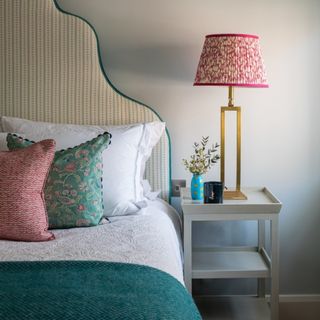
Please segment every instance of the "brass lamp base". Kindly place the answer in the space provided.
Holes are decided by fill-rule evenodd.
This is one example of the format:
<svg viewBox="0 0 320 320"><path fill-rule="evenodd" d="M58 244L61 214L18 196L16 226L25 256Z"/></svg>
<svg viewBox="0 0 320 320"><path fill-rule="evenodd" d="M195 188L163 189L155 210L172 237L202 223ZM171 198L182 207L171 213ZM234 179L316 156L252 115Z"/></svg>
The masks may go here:
<svg viewBox="0 0 320 320"><path fill-rule="evenodd" d="M228 191L224 191L223 195L223 199L226 200L247 200L247 196L239 190L235 190L231 191L232 190L226 190Z"/></svg>
<svg viewBox="0 0 320 320"><path fill-rule="evenodd" d="M224 191L224 200L248 200L245 194L241 192L241 131L241 107L237 106L234 106L233 101L233 87L229 85L228 106L226 107L221 107L221 158L220 173L221 181L225 183L225 112L236 112L237 116L237 126L236 130L237 136L236 166L236 185L235 190L228 190Z"/></svg>

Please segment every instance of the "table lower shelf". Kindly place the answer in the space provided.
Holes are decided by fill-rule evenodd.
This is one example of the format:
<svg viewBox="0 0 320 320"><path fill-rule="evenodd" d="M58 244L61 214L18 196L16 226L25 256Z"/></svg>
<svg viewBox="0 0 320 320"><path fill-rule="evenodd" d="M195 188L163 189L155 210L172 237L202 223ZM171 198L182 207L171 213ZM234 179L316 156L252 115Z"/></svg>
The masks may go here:
<svg viewBox="0 0 320 320"><path fill-rule="evenodd" d="M208 249L208 250L200 249L202 250L194 250L192 254L192 278L196 279L217 278L266 278L270 277L270 270L267 259L264 258L264 255L256 251L242 251L238 250L232 251L223 251L219 250L217 251Z"/></svg>

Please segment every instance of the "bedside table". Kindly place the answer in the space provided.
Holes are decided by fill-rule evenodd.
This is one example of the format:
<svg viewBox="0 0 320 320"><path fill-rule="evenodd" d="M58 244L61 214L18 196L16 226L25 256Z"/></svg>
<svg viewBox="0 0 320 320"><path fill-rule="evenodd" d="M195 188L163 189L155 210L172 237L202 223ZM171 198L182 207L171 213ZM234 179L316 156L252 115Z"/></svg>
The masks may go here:
<svg viewBox="0 0 320 320"><path fill-rule="evenodd" d="M278 226L278 219L282 204L266 187L262 188L248 188L243 190L249 199L245 200L225 200L223 204L205 204L200 201L191 200L190 189L185 188L181 189L181 205L183 213L184 249L184 278L187 289L192 293L192 279L245 278L258 278L258 297L265 297L265 279L270 277L271 287L271 296L270 300L271 308L271 320L278 320L279 288L279 249ZM233 220L258 220L258 245L255 247L225 247L201 248L197 249L192 247L192 222L197 221L230 221ZM271 256L270 258L265 248L265 222L270 220L270 234Z"/></svg>

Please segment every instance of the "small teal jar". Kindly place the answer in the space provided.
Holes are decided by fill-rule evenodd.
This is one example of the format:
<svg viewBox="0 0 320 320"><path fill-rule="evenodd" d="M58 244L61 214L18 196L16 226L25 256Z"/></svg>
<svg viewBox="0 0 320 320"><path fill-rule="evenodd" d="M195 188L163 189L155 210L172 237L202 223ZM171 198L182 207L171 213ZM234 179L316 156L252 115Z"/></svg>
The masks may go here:
<svg viewBox="0 0 320 320"><path fill-rule="evenodd" d="M193 176L191 182L191 196L193 200L203 200L204 198L204 183L202 175L197 174L193 174Z"/></svg>

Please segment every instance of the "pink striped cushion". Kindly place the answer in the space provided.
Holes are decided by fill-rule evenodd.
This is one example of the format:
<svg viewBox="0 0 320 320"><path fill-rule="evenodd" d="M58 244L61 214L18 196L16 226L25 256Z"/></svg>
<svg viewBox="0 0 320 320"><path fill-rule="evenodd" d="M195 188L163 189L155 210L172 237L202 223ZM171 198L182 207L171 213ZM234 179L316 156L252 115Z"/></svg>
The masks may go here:
<svg viewBox="0 0 320 320"><path fill-rule="evenodd" d="M4 151L0 152L0 239L27 241L45 241L54 239L54 235L47 231L48 225L47 216L43 194L43 190L49 169L55 153L55 144L54 140L44 140L27 148L14 151Z"/></svg>

